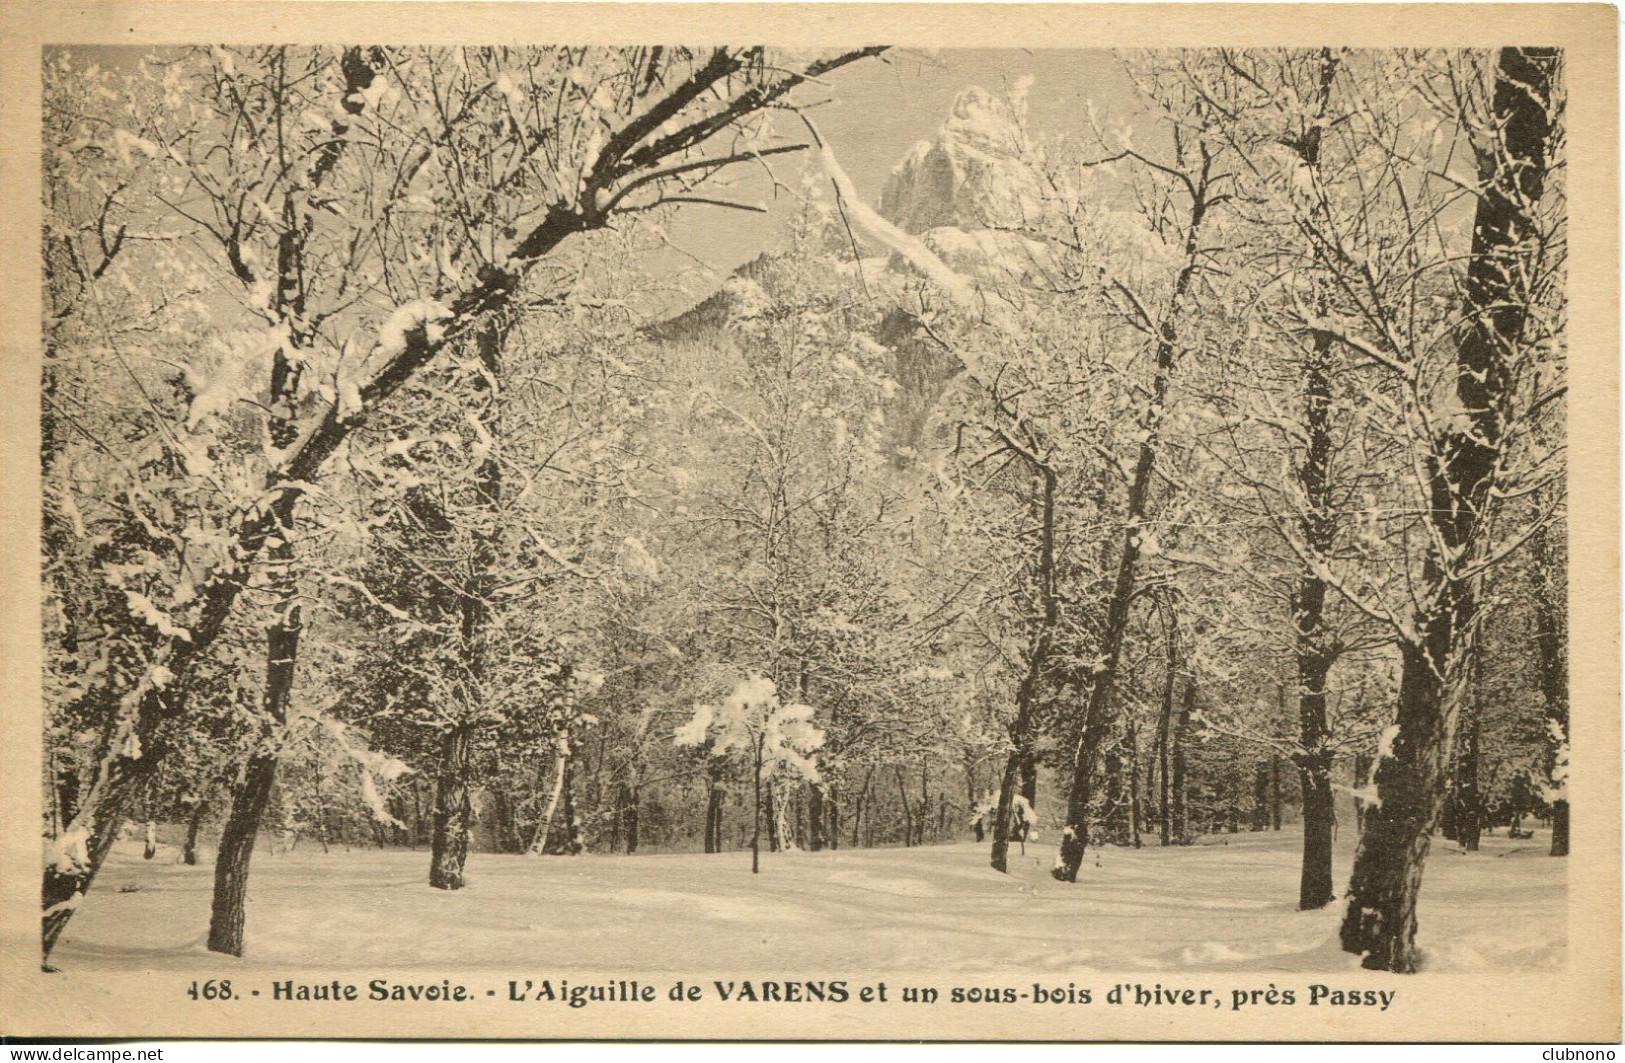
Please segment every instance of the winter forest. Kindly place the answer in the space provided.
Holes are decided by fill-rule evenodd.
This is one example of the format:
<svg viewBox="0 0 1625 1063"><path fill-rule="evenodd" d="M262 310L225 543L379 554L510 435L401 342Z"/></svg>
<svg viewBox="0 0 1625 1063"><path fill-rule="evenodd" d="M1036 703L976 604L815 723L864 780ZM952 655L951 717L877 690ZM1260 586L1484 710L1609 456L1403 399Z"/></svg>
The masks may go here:
<svg viewBox="0 0 1625 1063"><path fill-rule="evenodd" d="M1558 50L788 51L757 47L460 48L353 46L46 49L41 414L45 685L42 948L48 970L234 962L425 963L474 954L674 966L700 946L721 962L910 963L1065 971L1138 966L1397 971L1562 966L1568 820L1564 70Z"/></svg>

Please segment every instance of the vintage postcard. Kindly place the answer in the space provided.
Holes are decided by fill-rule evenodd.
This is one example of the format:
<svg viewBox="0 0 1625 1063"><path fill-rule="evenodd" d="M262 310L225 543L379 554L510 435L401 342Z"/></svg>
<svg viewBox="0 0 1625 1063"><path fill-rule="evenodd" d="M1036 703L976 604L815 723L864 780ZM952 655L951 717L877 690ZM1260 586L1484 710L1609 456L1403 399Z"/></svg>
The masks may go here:
<svg viewBox="0 0 1625 1063"><path fill-rule="evenodd" d="M1620 914L1616 10L1604 5L534 4L16 3L3 18L5 254L4 765L0 777L0 1035L31 1037L1050 1040L1618 1041Z"/></svg>

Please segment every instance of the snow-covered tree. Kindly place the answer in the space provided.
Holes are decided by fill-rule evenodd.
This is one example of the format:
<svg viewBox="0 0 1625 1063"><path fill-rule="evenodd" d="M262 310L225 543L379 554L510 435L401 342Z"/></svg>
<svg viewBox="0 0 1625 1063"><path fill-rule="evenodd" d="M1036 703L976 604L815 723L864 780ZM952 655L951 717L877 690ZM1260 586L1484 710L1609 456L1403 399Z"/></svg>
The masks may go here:
<svg viewBox="0 0 1625 1063"><path fill-rule="evenodd" d="M693 717L674 732L673 740L677 745L693 747L709 743L708 750L719 755L743 755L751 769L753 790L752 871L759 874L763 784L771 787L778 778L797 778L816 783L820 777L814 757L824 740L824 732L812 721L816 711L809 705L782 702L774 682L758 675L739 683L719 705L703 704L696 706Z"/></svg>

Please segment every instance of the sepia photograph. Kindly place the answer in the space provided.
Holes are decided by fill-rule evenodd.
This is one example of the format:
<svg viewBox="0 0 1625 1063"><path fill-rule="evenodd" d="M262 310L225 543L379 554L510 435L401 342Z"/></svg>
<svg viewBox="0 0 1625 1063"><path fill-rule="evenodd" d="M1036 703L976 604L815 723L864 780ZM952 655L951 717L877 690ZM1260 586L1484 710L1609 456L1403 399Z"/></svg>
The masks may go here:
<svg viewBox="0 0 1625 1063"><path fill-rule="evenodd" d="M746 22L714 9L550 8L505 37L499 20L436 34L389 18L503 5L399 5L291 30L273 5L180 6L201 20L160 28L164 6L107 4L89 33L37 28L7 80L7 203L30 202L7 236L21 303L6 314L8 498L30 500L8 520L7 713L3 1033L22 1036L1514 1040L1620 1038L1615 11L1512 4L1483 19L1395 4L1386 38L1349 9L1258 14L1247 39L1224 15L1078 8L741 5Z"/></svg>

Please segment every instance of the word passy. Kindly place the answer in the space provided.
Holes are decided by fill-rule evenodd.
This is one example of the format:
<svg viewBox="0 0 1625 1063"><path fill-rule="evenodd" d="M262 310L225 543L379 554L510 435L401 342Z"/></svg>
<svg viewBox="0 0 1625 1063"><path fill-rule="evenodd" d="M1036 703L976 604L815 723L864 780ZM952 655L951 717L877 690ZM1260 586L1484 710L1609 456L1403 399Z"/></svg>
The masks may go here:
<svg viewBox="0 0 1625 1063"><path fill-rule="evenodd" d="M1322 984L1311 984L1308 988L1308 1004L1314 1006L1374 1006L1385 1012L1397 996L1397 990L1361 990L1332 988ZM1265 989L1235 989L1231 991L1231 1009L1240 1011L1243 1007L1294 1005L1298 1002L1298 991L1291 988L1279 989L1272 983Z"/></svg>

